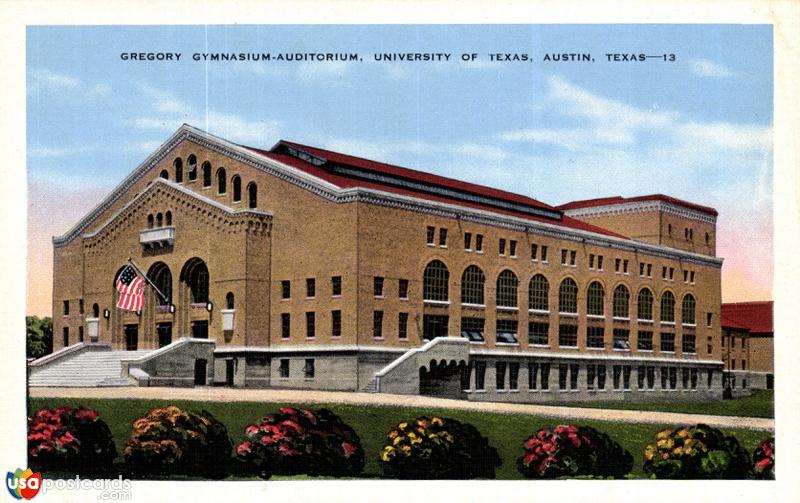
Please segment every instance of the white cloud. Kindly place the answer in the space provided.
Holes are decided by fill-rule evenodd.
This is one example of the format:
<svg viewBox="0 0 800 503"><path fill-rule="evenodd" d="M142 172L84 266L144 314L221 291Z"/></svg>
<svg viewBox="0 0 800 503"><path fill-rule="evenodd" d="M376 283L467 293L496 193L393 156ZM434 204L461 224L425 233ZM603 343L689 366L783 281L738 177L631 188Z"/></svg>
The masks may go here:
<svg viewBox="0 0 800 503"><path fill-rule="evenodd" d="M46 91L59 92L78 92L85 96L90 98L103 97L109 95L112 89L109 84L102 82L86 82L78 78L44 69L32 69L30 72L30 78L28 82L28 92L42 92Z"/></svg>
<svg viewBox="0 0 800 503"><path fill-rule="evenodd" d="M695 59L689 61L689 66L692 71L699 76L717 78L729 78L737 75L733 71L724 65L718 64L706 59Z"/></svg>
<svg viewBox="0 0 800 503"><path fill-rule="evenodd" d="M192 107L187 103L182 101L170 93L153 87L148 84L141 84L138 89L147 97L151 99L153 105L157 111L165 113L172 113L187 116L192 113Z"/></svg>
<svg viewBox="0 0 800 503"><path fill-rule="evenodd" d="M44 69L33 69L31 72L31 82L35 85L47 86L52 88L67 89L77 89L81 84L81 80L67 75L54 72Z"/></svg>
<svg viewBox="0 0 800 503"><path fill-rule="evenodd" d="M90 96L102 97L111 94L112 90L111 86L107 84L103 83L98 83L91 86L87 91L87 95Z"/></svg>
<svg viewBox="0 0 800 503"><path fill-rule="evenodd" d="M83 154L92 152L97 150L97 145L84 145L86 146L68 147L33 146L27 149L27 156L34 158L48 158L63 157Z"/></svg>

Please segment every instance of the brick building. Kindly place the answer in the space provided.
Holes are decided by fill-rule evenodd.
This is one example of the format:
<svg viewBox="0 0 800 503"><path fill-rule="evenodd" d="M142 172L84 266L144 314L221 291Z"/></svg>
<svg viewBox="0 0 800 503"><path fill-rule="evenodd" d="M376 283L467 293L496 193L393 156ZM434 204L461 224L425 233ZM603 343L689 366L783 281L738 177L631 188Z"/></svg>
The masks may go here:
<svg viewBox="0 0 800 503"><path fill-rule="evenodd" d="M267 150L237 145L184 124L65 235L54 238L54 346L61 351L39 366L43 369L87 351L138 351L121 360L121 381L141 385L220 385L418 393L497 401L720 399L722 391L720 259L715 256L716 210L661 195L599 199L552 206L525 196L284 141ZM149 288L141 313L117 311L115 280L130 256L167 297L163 300Z"/></svg>
<svg viewBox="0 0 800 503"><path fill-rule="evenodd" d="M737 394L746 393L748 389L774 389L774 348L773 301L757 301L755 302L726 303L721 305L722 321L722 352L725 376L725 385Z"/></svg>

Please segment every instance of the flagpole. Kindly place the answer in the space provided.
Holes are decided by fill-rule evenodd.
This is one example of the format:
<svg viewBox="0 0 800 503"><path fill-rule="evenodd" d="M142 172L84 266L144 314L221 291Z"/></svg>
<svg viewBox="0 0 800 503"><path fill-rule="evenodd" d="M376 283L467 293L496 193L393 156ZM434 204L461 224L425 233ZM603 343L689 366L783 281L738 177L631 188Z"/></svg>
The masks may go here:
<svg viewBox="0 0 800 503"><path fill-rule="evenodd" d="M140 267L129 257L128 260L130 264L143 278L159 295L165 302L169 302L169 300L153 283L147 276L147 275L143 273Z"/></svg>

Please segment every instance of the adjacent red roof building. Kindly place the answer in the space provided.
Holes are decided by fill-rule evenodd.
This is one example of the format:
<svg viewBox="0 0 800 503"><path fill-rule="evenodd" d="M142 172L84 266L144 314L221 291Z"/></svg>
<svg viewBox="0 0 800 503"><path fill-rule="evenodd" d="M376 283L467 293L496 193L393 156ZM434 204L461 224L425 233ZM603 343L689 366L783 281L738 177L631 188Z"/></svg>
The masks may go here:
<svg viewBox="0 0 800 503"><path fill-rule="evenodd" d="M774 333L773 326L773 301L756 301L752 302L728 303L723 303L721 307L722 313L722 327L743 328L749 329L751 335L765 335Z"/></svg>

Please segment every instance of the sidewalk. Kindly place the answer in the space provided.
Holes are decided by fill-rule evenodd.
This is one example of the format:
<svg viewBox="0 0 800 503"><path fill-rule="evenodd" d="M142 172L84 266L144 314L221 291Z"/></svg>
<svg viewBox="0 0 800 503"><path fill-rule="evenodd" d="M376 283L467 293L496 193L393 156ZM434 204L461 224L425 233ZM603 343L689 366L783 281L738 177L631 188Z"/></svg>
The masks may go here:
<svg viewBox="0 0 800 503"><path fill-rule="evenodd" d="M249 402L340 403L354 405L429 407L555 417L562 419L591 420L653 424L672 424L676 425L702 423L715 427L774 431L774 419L648 411L620 410L486 402L476 402L411 395L394 395L379 393L336 392L301 390L247 389L238 389L219 387L207 387L185 388L162 387L48 388L29 388L29 396L34 397L93 398L124 399L146 399Z"/></svg>

